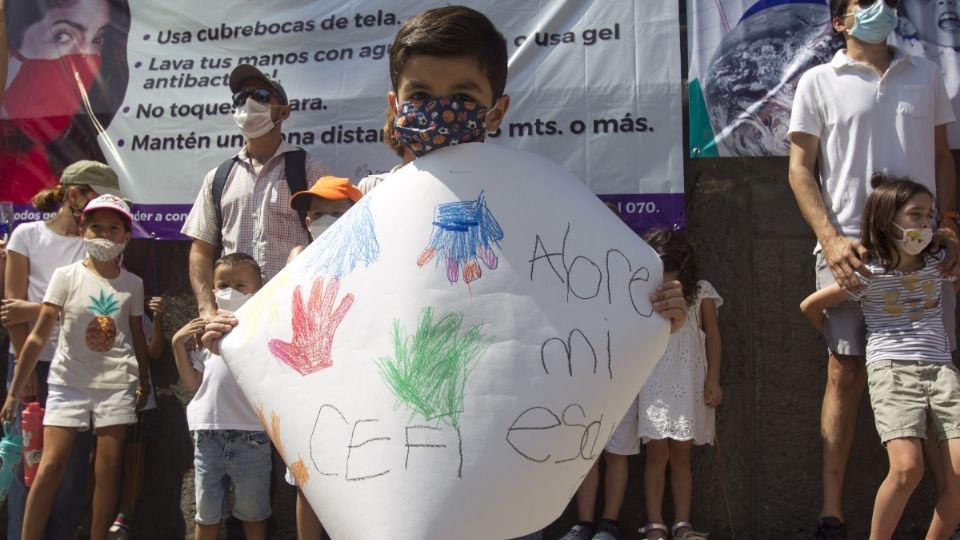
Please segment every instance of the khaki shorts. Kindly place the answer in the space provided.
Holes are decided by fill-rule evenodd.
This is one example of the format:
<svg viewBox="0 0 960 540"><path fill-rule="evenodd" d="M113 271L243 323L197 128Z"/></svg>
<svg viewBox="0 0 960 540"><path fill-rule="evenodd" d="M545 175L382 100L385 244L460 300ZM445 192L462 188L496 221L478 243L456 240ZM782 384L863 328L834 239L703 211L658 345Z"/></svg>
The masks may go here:
<svg viewBox="0 0 960 540"><path fill-rule="evenodd" d="M860 305L851 299L840 304L826 310L826 318L823 334L828 346L829 352L840 355L865 356L866 332L865 323ZM956 295L953 290L952 283L943 283L943 320L951 351L957 350L955 311L956 307ZM816 256L816 286L818 290L835 283L835 278L826 263L821 251Z"/></svg>
<svg viewBox="0 0 960 540"><path fill-rule="evenodd" d="M883 443L896 438L926 438L928 422L932 425L940 441L960 437L960 373L952 363L896 360L880 360L867 363L868 387L877 430Z"/></svg>

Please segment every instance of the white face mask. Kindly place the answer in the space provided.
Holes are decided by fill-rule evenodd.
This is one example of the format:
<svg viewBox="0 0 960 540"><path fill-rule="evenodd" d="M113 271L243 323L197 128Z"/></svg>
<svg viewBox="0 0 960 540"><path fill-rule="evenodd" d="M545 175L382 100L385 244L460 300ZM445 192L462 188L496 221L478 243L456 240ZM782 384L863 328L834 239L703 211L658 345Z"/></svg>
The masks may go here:
<svg viewBox="0 0 960 540"><path fill-rule="evenodd" d="M84 238L84 245L89 256L94 259L101 261L110 261L115 259L121 255L125 248L126 244L117 242L104 238Z"/></svg>
<svg viewBox="0 0 960 540"><path fill-rule="evenodd" d="M243 294L231 288L226 288L224 289L219 289L215 291L215 297L218 308L234 312L240 309L252 296L252 294Z"/></svg>
<svg viewBox="0 0 960 540"><path fill-rule="evenodd" d="M337 221L337 217L330 215L323 215L311 221L309 228L312 238L316 239L331 226Z"/></svg>
<svg viewBox="0 0 960 540"><path fill-rule="evenodd" d="M249 139L263 136L273 129L275 125L271 117L271 106L268 104L262 104L248 97L244 105L235 109L234 115L234 119L244 136Z"/></svg>
<svg viewBox="0 0 960 540"><path fill-rule="evenodd" d="M922 228L904 228L895 223L892 224L899 229L903 233L901 238L897 240L900 249L905 253L912 255L916 255L922 252L932 241L934 234L933 229L928 227Z"/></svg>

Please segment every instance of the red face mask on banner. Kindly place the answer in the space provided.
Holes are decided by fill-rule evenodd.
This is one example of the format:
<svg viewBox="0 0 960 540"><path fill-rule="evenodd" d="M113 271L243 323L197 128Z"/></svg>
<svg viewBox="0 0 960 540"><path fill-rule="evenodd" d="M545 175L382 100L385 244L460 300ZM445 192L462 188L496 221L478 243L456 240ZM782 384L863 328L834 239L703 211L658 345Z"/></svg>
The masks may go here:
<svg viewBox="0 0 960 540"><path fill-rule="evenodd" d="M55 59L39 59L25 58L15 52L10 53L22 63L18 72L7 88L3 106L8 116L33 143L44 145L58 138L68 127L73 117L80 109L84 94L90 89L100 70L101 60L100 55L76 54L65 55Z"/></svg>

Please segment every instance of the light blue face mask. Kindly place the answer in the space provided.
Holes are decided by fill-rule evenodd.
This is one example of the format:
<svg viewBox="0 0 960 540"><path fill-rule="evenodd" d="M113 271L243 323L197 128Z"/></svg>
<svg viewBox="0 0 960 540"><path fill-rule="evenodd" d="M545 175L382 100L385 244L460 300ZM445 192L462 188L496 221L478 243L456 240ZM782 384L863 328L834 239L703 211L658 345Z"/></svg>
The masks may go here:
<svg viewBox="0 0 960 540"><path fill-rule="evenodd" d="M898 21L896 10L888 5L884 0L876 0L872 5L854 12L855 22L853 28L849 30L849 34L861 41L868 43L876 44L884 42L896 26Z"/></svg>

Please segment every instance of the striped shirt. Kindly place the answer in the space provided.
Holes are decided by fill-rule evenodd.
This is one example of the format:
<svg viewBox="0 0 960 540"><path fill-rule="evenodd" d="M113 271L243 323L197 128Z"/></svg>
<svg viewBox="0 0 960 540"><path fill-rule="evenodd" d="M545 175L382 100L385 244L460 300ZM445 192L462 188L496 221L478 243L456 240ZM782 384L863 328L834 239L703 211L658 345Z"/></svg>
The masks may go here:
<svg viewBox="0 0 960 540"><path fill-rule="evenodd" d="M276 153L256 170L245 148L238 153L239 160L229 173L221 201L223 223L221 232L217 230L216 215L212 195L212 185L216 169L207 174L194 204L181 231L183 235L215 245L222 245L222 255L239 252L252 256L260 266L265 281L276 275L284 266L291 250L296 246L309 244L309 239L296 212L288 207L291 195L286 179L284 154L298 148L283 141L278 148ZM321 177L332 173L326 165L308 154L306 158L306 178L308 187Z"/></svg>
<svg viewBox="0 0 960 540"><path fill-rule="evenodd" d="M866 363L881 360L918 360L938 362L951 362L950 346L943 322L942 312L943 278L937 266L944 258L945 250L934 256L924 255L924 268L913 272L887 271L876 261L867 261L866 266L873 273L873 277L858 276L864 285L863 289L850 294L855 300L859 300L865 319L867 330Z"/></svg>

